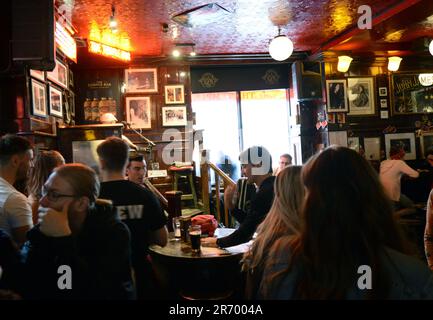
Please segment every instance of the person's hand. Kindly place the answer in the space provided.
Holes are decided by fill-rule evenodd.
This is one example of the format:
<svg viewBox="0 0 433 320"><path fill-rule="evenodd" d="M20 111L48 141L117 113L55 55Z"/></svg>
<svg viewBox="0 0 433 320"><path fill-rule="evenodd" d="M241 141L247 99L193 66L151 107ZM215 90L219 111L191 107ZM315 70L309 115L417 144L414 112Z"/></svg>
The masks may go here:
<svg viewBox="0 0 433 320"><path fill-rule="evenodd" d="M201 238L201 244L206 247L218 247L216 243L217 239L218 238L210 237L204 237L206 238Z"/></svg>
<svg viewBox="0 0 433 320"><path fill-rule="evenodd" d="M45 235L51 237L62 237L71 235L71 230L69 226L68 219L68 210L69 206L72 201L67 201L64 205L61 212L55 210L51 208L39 208L39 215L40 231Z"/></svg>
<svg viewBox="0 0 433 320"><path fill-rule="evenodd" d="M224 195L224 205L230 210L234 209L237 201L238 196L237 191L237 186L235 185L228 185L225 190Z"/></svg>

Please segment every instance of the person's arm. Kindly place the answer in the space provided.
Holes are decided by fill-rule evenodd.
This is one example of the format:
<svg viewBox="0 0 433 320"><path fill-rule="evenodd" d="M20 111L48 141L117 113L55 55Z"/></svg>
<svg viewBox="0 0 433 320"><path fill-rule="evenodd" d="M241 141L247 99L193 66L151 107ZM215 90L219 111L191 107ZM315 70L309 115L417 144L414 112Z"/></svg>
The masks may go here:
<svg viewBox="0 0 433 320"><path fill-rule="evenodd" d="M417 178L419 176L419 172L415 170L410 167L403 161L401 161L400 166L400 171L408 176L412 178Z"/></svg>
<svg viewBox="0 0 433 320"><path fill-rule="evenodd" d="M433 270L433 194L431 191L430 193L427 205L426 220L426 224L424 234L424 243L425 253L427 260L429 268Z"/></svg>
<svg viewBox="0 0 433 320"><path fill-rule="evenodd" d="M146 190L148 196L146 200L146 205L142 207L145 212L144 216L148 216L148 223L150 231L149 238L148 240L149 244L154 244L162 246L166 246L168 239L168 232L166 226L167 222L167 218L161 206L159 201L155 195L150 191Z"/></svg>
<svg viewBox="0 0 433 320"><path fill-rule="evenodd" d="M168 232L166 226L163 227L151 232L150 236L149 241L151 244L155 244L163 247L164 246L167 244L168 238Z"/></svg>
<svg viewBox="0 0 433 320"><path fill-rule="evenodd" d="M27 239L26 236L27 232L31 229L33 225L32 216L32 211L30 205L27 200L25 196L20 194L14 193L7 199L4 205L4 210L8 217L8 222L11 228L11 235L16 244L21 247Z"/></svg>

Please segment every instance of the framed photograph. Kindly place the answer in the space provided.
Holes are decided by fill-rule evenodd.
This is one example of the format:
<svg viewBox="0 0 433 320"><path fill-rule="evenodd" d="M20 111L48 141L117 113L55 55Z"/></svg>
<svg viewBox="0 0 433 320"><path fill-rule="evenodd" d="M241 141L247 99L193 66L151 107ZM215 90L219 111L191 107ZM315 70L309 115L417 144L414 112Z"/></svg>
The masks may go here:
<svg viewBox="0 0 433 320"><path fill-rule="evenodd" d="M69 108L71 116L75 117L75 94L73 92L69 92L68 100L69 102Z"/></svg>
<svg viewBox="0 0 433 320"><path fill-rule="evenodd" d="M426 153L429 149L433 148L433 132L422 132L421 136L420 137L421 153L421 155L424 159Z"/></svg>
<svg viewBox="0 0 433 320"><path fill-rule="evenodd" d="M149 69L125 69L125 78L126 92L131 93L147 93L158 92L157 81L157 68L151 68Z"/></svg>
<svg viewBox="0 0 433 320"><path fill-rule="evenodd" d="M379 87L379 96L387 96L387 87Z"/></svg>
<svg viewBox="0 0 433 320"><path fill-rule="evenodd" d="M333 113L328 113L327 115L328 119L328 123L332 123L332 124L336 123L335 115L337 114Z"/></svg>
<svg viewBox="0 0 433 320"><path fill-rule="evenodd" d="M380 137L371 137L369 138L364 138L364 146L365 158L368 160L380 160Z"/></svg>
<svg viewBox="0 0 433 320"><path fill-rule="evenodd" d="M31 80L31 84L32 110L32 114L37 116L46 117L47 115L47 105L46 86L43 84L33 79Z"/></svg>
<svg viewBox="0 0 433 320"><path fill-rule="evenodd" d="M380 113L380 118L383 119L387 119L389 118L389 114L388 110L381 110Z"/></svg>
<svg viewBox="0 0 433 320"><path fill-rule="evenodd" d="M74 87L74 78L72 70L69 69L69 85L70 87Z"/></svg>
<svg viewBox="0 0 433 320"><path fill-rule="evenodd" d="M387 108L387 99L380 99L380 104L381 108Z"/></svg>
<svg viewBox="0 0 433 320"><path fill-rule="evenodd" d="M126 97L126 108L127 122L130 123L132 128L151 129L151 110L150 97Z"/></svg>
<svg viewBox="0 0 433 320"><path fill-rule="evenodd" d="M328 112L348 112L347 99L347 95L346 80L326 80L327 100Z"/></svg>
<svg viewBox="0 0 433 320"><path fill-rule="evenodd" d="M359 152L359 137L348 137L347 140L347 147L351 149L357 151L355 152Z"/></svg>
<svg viewBox="0 0 433 320"><path fill-rule="evenodd" d="M374 77L363 77L361 78L347 78L348 84L349 111L348 115L353 116L375 115L375 104L374 81Z"/></svg>
<svg viewBox="0 0 433 320"><path fill-rule="evenodd" d="M56 60L56 66L54 70L50 72L47 72L47 78L57 84L64 88L68 89L68 80L69 74L67 66L58 60Z"/></svg>
<svg viewBox="0 0 433 320"><path fill-rule="evenodd" d="M337 113L337 122L341 124L347 123L346 122L346 114L344 113Z"/></svg>
<svg viewBox="0 0 433 320"><path fill-rule="evenodd" d="M45 72L43 71L30 69L30 76L41 81L45 82Z"/></svg>
<svg viewBox="0 0 433 320"><path fill-rule="evenodd" d="M385 138L386 156L389 160L389 152L392 147L403 148L406 154L404 158L406 160L415 160L416 158L415 136L414 133L397 133L393 134L385 134Z"/></svg>
<svg viewBox="0 0 433 320"><path fill-rule="evenodd" d="M341 146L346 147L348 146L347 131L333 131L328 133L329 135L329 141L330 145L337 145Z"/></svg>
<svg viewBox="0 0 433 320"><path fill-rule="evenodd" d="M186 126L187 124L187 119L186 106L171 106L169 107L163 107L162 110L162 125L165 126Z"/></svg>
<svg viewBox="0 0 433 320"><path fill-rule="evenodd" d="M49 86L49 113L54 116L58 117L63 118L63 105L62 92L52 86Z"/></svg>
<svg viewBox="0 0 433 320"><path fill-rule="evenodd" d="M182 104L185 102L184 97L184 86L182 85L169 85L165 86L165 104Z"/></svg>

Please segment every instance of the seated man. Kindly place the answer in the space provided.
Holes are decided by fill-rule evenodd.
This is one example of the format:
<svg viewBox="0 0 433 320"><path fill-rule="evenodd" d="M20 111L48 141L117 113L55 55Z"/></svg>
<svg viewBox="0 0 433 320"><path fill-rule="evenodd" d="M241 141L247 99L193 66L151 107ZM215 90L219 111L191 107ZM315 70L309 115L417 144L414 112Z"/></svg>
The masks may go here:
<svg viewBox="0 0 433 320"><path fill-rule="evenodd" d="M32 215L32 211L25 195L18 191L14 186L17 181L24 180L27 176L33 156L33 152L32 147L29 141L21 137L15 135L7 134L0 138L0 228L10 235L13 241L20 247L26 240L26 234L33 226Z"/></svg>
<svg viewBox="0 0 433 320"><path fill-rule="evenodd" d="M144 186L144 180L147 174L147 165L143 155L135 153L131 154L130 153L129 161L126 169L126 173L128 180L142 186Z"/></svg>
<svg viewBox="0 0 433 320"><path fill-rule="evenodd" d="M253 183L257 185L257 193L252 197L250 205L246 212L242 214L238 211L237 218L242 222L237 230L228 236L219 239L213 238L205 238L201 240L204 245L214 246L218 246L222 248L238 245L249 241L252 237L257 227L263 220L266 216L272 204L274 193L274 184L275 176L272 175L272 161L270 153L264 147L258 146L253 146L244 151L240 155L241 169L244 176L248 179L248 183ZM235 196L236 192L236 186L232 186L227 188L224 196L226 204L230 210L233 210L237 201Z"/></svg>
<svg viewBox="0 0 433 320"><path fill-rule="evenodd" d="M385 160L381 162L380 169L380 175L379 173L380 180L388 197L393 201L396 210L412 206L411 205L411 200L401 194L401 178L404 174L412 178L417 178L419 175L419 173L408 166L403 160L405 153L404 149L400 147L392 147L390 150L390 156L391 160Z"/></svg>
<svg viewBox="0 0 433 320"><path fill-rule="evenodd" d="M40 223L33 228L28 234L29 240L23 250L25 257L25 265L28 286L25 297L32 299L130 299L135 297L131 277L130 248L130 236L128 228L119 219L109 202L97 200L100 186L96 173L89 167L79 164L68 164L56 168L45 183L40 201Z"/></svg>
<svg viewBox="0 0 433 320"><path fill-rule="evenodd" d="M282 170L286 167L290 165L292 165L292 156L288 154L283 154L280 156L279 165L276 170L275 170L273 174L276 176Z"/></svg>

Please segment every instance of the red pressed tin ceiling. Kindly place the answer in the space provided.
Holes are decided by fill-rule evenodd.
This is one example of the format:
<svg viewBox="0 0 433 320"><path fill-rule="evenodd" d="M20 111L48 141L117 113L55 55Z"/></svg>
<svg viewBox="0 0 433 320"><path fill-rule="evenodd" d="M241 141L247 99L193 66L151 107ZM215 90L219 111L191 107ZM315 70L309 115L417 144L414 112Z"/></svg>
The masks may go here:
<svg viewBox="0 0 433 320"><path fill-rule="evenodd" d="M180 13L213 1L139 0L63 0L64 4L72 9L72 23L78 31L78 37L88 38L90 25L93 20L101 26L107 25L111 14L111 5L114 4L120 31L126 31L130 38L134 56L162 56L170 54L174 43L196 43L195 49L198 54L242 54L267 53L269 41L277 34L277 27L270 21L269 12L279 4L288 7L289 21L282 26L282 33L288 36L294 43L295 51L306 51L317 52L323 47L330 49L356 38L353 34L349 37L344 36L347 30L355 30L359 15L357 11L360 5L370 5L373 15L382 17L376 20L375 25L389 19L398 12L392 10L407 3L433 2L433 0L313 0L288 1L260 0L214 1L231 12L218 21L192 28L184 27L172 21L171 17ZM410 18L402 21L400 28L405 30L398 41L408 41L418 36L433 35L433 17L413 26ZM366 42L362 46L368 46L379 40L357 35ZM167 33L162 32L162 23L167 23L170 29ZM342 49L355 49L357 45L347 45ZM397 30L388 30L385 34L381 34L382 38ZM178 38L173 37L175 29L178 33Z"/></svg>

